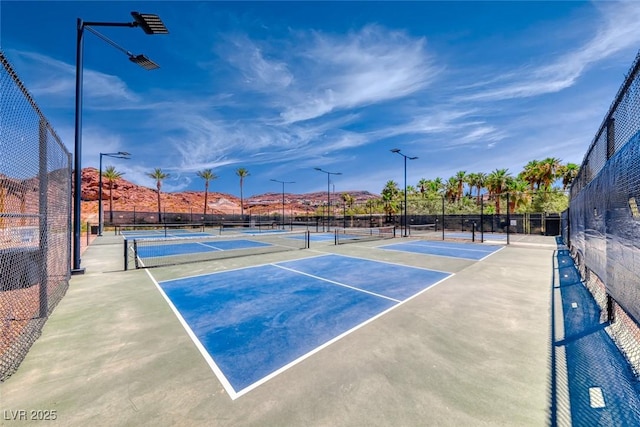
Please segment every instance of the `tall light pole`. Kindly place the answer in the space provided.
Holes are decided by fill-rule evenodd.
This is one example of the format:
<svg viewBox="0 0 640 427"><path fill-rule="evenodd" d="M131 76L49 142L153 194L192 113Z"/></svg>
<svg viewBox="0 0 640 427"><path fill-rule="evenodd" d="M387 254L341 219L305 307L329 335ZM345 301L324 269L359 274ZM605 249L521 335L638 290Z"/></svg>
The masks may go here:
<svg viewBox="0 0 640 427"><path fill-rule="evenodd" d="M340 172L330 172L316 167L315 170L322 172L327 174L327 231L330 231L330 223L329 225L330 217L330 205L331 207L330 198L330 175L342 175L342 173Z"/></svg>
<svg viewBox="0 0 640 427"><path fill-rule="evenodd" d="M81 159L82 137L82 91L83 69L83 36L85 28L112 46L126 54L131 61L148 70L159 68L159 66L142 54L134 55L92 28L96 26L115 27L139 27L147 34L168 34L166 27L157 15L131 12L134 21L125 23L111 22L94 22L77 19L76 68L75 97L75 133L74 156L73 233L73 262L71 274L84 274L84 269L80 267L81 215Z"/></svg>
<svg viewBox="0 0 640 427"><path fill-rule="evenodd" d="M285 184L292 184L296 182L290 181L282 181L274 179L271 179L271 181L281 183L282 185L282 228L285 229L285 225L284 221L285 215Z"/></svg>
<svg viewBox="0 0 640 427"><path fill-rule="evenodd" d="M401 153L401 149L396 148L389 150L393 153L398 154L404 157L404 230L403 237L408 237L407 231L408 227L407 218L407 159L412 160L418 159L418 157L411 157Z"/></svg>
<svg viewBox="0 0 640 427"><path fill-rule="evenodd" d="M130 159L130 153L126 152L118 152L116 153L100 153L99 170L99 196L98 210L99 215L98 236L102 236L103 226L103 220L102 197L102 190L103 186L102 181L102 156L125 159Z"/></svg>

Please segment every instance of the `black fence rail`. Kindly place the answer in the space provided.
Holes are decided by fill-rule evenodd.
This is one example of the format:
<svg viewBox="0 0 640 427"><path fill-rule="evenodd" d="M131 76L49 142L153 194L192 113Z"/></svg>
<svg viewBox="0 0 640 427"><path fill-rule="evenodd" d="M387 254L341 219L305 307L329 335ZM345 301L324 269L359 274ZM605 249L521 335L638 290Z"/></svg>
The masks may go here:
<svg viewBox="0 0 640 427"><path fill-rule="evenodd" d="M342 228L365 228L394 226L401 229L405 226L405 215L368 214L325 216L307 215L288 215L283 218L281 215L199 214L166 212L162 214L163 222L159 224L157 212L133 211L113 211L113 222L106 221L105 227L116 229L122 225L191 224L202 224L206 226L220 227L226 224L261 224L272 228L281 227L291 230L305 228L313 232L323 232L330 231L337 227ZM434 226L434 231L441 231L443 228L448 231L499 233L523 234L557 236L561 234L561 218L559 213L526 213L486 214L479 213L475 214L408 214L406 217L409 228L426 224ZM97 229L92 231L97 234Z"/></svg>
<svg viewBox="0 0 640 427"><path fill-rule="evenodd" d="M7 379L17 368L33 343L39 336L44 323L67 289L70 271L70 224L71 156L26 89L2 52L0 52L0 85L2 92L0 99L1 122L0 145L0 381Z"/></svg>

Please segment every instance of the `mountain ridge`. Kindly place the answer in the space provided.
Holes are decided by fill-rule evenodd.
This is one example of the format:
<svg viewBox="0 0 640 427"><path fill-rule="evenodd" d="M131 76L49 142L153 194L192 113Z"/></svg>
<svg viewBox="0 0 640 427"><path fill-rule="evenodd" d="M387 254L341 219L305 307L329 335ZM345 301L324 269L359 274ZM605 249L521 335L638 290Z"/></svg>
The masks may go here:
<svg viewBox="0 0 640 427"><path fill-rule="evenodd" d="M157 212L157 191L153 188L136 185L121 177L115 180L112 191L113 197L113 211ZM166 213L204 213L205 190L199 191L163 192L161 188L161 208ZM82 221L98 222L99 172L96 168L88 167L82 169ZM310 193L284 193L286 213L301 214L310 213L327 202L327 192L314 192ZM282 193L270 192L244 198L244 213L269 215L282 213ZM241 214L240 198L231 194L209 190L207 198L207 214ZM379 195L359 190L350 190L331 194L331 203L342 203L342 194L347 193L353 197L355 204L363 203L371 199L380 199ZM103 177L102 204L105 215L110 211L109 184Z"/></svg>

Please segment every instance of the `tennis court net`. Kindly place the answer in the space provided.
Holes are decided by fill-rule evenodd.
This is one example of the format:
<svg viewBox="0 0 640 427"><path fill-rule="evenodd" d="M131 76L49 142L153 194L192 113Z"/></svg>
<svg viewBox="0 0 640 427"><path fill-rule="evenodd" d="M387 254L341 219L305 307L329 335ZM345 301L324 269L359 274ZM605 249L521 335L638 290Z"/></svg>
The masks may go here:
<svg viewBox="0 0 640 427"><path fill-rule="evenodd" d="M433 234L436 232L436 223L430 224L412 224L408 225L408 235L413 236L420 236L424 235Z"/></svg>
<svg viewBox="0 0 640 427"><path fill-rule="evenodd" d="M189 224L127 224L115 225L115 234L125 236L125 238L133 238L137 236L142 237L150 236L169 237L178 237L188 235L195 233L205 233L205 228L204 224L198 223L191 223Z"/></svg>
<svg viewBox="0 0 640 427"><path fill-rule="evenodd" d="M208 236L204 237L140 238L126 239L124 245L124 258L125 271L134 266L138 268L147 268L182 264L278 252L298 250L309 248L309 234L306 230L299 232L285 232L269 234L251 235Z"/></svg>
<svg viewBox="0 0 640 427"><path fill-rule="evenodd" d="M335 242L336 245L366 241L388 239L395 237L395 227L380 227L378 228L337 228L334 230Z"/></svg>
<svg viewBox="0 0 640 427"><path fill-rule="evenodd" d="M239 221L235 222L225 222L221 223L219 228L220 234L227 233L225 234L242 232L245 233L252 233L265 232L282 229L282 225L275 221Z"/></svg>

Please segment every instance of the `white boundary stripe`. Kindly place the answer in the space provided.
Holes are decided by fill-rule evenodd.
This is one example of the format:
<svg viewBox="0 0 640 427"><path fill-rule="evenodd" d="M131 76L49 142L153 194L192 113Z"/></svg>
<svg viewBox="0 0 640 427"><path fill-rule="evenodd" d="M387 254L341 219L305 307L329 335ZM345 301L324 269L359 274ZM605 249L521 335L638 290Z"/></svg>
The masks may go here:
<svg viewBox="0 0 640 427"><path fill-rule="evenodd" d="M159 284L147 269L146 274L150 277L154 284L170 307L197 348L221 383L233 401L239 396L216 363L197 337L181 314Z"/></svg>
<svg viewBox="0 0 640 427"><path fill-rule="evenodd" d="M398 303L402 301L369 291L328 279L317 276L307 273L293 269L275 264L270 264L275 267L280 268L285 270L303 275L319 280L330 283L347 288L378 297L392 301Z"/></svg>
<svg viewBox="0 0 640 427"><path fill-rule="evenodd" d="M376 248L384 250L388 250L400 252L404 252L413 253L431 256L442 257L457 259L462 259L474 261L482 261L488 257L504 249L504 247L501 247L492 252L488 253L485 257L479 259L460 256L449 255L445 255L429 253L415 252L399 249L388 248L391 246L398 245L404 243L397 243L389 245L377 246ZM418 244L413 246L422 247L433 247L435 248L439 246L427 245L422 245ZM474 250L480 252L487 252L485 251L480 251Z"/></svg>
<svg viewBox="0 0 640 427"><path fill-rule="evenodd" d="M379 246L378 249L390 251L401 252L430 256L454 259L472 261L478 261L477 259L458 256L446 255L442 255L430 253L416 252L409 251L398 249L386 248L382 246ZM386 245L389 246L391 245Z"/></svg>
<svg viewBox="0 0 640 427"><path fill-rule="evenodd" d="M484 257L478 260L478 262L482 261L491 256L504 249L505 249L505 246L498 248L497 250L488 254Z"/></svg>
<svg viewBox="0 0 640 427"><path fill-rule="evenodd" d="M413 241L405 244L411 244L414 246L426 247L443 248L455 250L469 251L474 252L481 252L488 253L493 252L488 250L483 250L467 247L457 247L453 246L439 245L440 244L435 245L432 243L422 240L417 241ZM461 244L464 245L470 245L468 244ZM484 247L490 247L489 245Z"/></svg>
<svg viewBox="0 0 640 427"><path fill-rule="evenodd" d="M162 282L166 282L177 281L185 279L189 279L193 278L220 274L228 272L243 270L260 267L269 266L274 263L264 263L262 264L253 265L224 270L211 272L188 276L172 279L163 280ZM322 255L316 255L309 257L300 258L296 258L291 260L279 261L277 262L287 262L318 257L323 256L331 255L333 253L328 253L320 252ZM314 251L309 249L308 251L319 252L319 251Z"/></svg>
<svg viewBox="0 0 640 427"><path fill-rule="evenodd" d="M301 362L341 339L383 316L391 311L413 299L436 286L454 275L452 272L451 274L403 301L390 307L377 315L359 324L337 336L287 364L256 382L237 392L234 397L232 397L233 400L247 393L270 380L276 376Z"/></svg>
<svg viewBox="0 0 640 427"><path fill-rule="evenodd" d="M196 242L197 244L210 248L214 249L218 251L221 251L224 250L215 246L213 246L209 244L207 244L211 242Z"/></svg>
<svg viewBox="0 0 640 427"><path fill-rule="evenodd" d="M401 267L405 267L414 269L418 269L428 271L438 272L440 273L451 274L450 272L439 270L435 270L430 268L414 266L410 265L400 264L395 262L385 261L355 256L339 254L328 253L328 255L337 255L341 257L357 259L374 262L392 265Z"/></svg>
<svg viewBox="0 0 640 427"><path fill-rule="evenodd" d="M591 408L602 408L606 407L603 391L602 391L601 387L589 387L589 394L590 404Z"/></svg>

